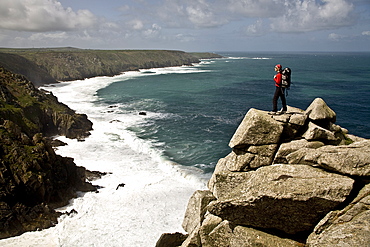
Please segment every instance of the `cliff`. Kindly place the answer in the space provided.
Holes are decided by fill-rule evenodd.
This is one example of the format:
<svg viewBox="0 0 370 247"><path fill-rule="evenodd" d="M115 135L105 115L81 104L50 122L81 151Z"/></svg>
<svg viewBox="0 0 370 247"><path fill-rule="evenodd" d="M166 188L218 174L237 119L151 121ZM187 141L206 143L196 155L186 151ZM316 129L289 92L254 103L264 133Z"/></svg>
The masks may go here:
<svg viewBox="0 0 370 247"><path fill-rule="evenodd" d="M0 207L0 238L4 238L17 235L24 232L52 226L56 224L59 213L55 212L54 208L65 204L74 196L77 190L87 191L95 189L92 185L85 182L85 168L75 166L72 158L67 158L56 155L46 135L64 135L68 137L82 139L88 136L92 128L92 124L85 115L77 114L65 105L61 104L52 94L46 94L36 89L33 84L22 75L18 75L0 67Z"/></svg>
<svg viewBox="0 0 370 247"><path fill-rule="evenodd" d="M289 107L286 114L270 115L265 111L250 109L236 131L229 144L232 150L225 158L220 159L208 184L209 190L195 192L189 201L182 228L189 234L163 234L157 243L157 247L186 246L233 246L237 247L252 246L370 246L370 140L350 135L347 130L335 124L337 114L321 99L317 97L306 110Z"/></svg>
<svg viewBox="0 0 370 247"><path fill-rule="evenodd" d="M37 86L47 83L52 83L53 79L59 81L77 80L99 76L114 76L126 71L154 68L175 66L190 65L194 63L198 63L200 58L218 58L222 56L211 53L187 53L182 51L160 50L90 50L71 48L60 48L48 49L0 49L0 65L16 73L23 74Z"/></svg>
<svg viewBox="0 0 370 247"><path fill-rule="evenodd" d="M16 74L20 74L26 76L29 80L33 82L35 86L40 86L44 84L57 83L57 80L52 77L47 71L41 68L36 64L23 57L16 54L0 53L0 66L6 69L11 71Z"/></svg>

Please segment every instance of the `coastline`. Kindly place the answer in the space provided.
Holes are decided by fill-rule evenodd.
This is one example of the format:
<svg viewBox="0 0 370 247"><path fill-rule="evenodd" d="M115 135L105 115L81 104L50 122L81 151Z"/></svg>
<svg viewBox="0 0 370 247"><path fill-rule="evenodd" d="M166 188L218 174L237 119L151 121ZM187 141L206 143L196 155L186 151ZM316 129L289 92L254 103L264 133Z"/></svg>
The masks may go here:
<svg viewBox="0 0 370 247"><path fill-rule="evenodd" d="M93 171L99 171L107 174L98 180L92 181L93 185L98 187L98 193L90 193L84 194L72 200L72 204L59 209L60 212L78 212L69 216L65 215L60 218L58 224L52 228L36 232L29 232L17 237L0 240L1 245L9 246L16 245L23 246L30 238L35 240L35 246L53 242L55 246L59 246L58 241L67 241L71 233L78 231L88 225L95 225L96 231L87 230L77 239L72 239L73 245L79 245L81 241L89 241L94 238L97 243L106 241L104 236L99 237L99 227L106 226L101 220L105 222L111 221L111 231L118 235L109 239L113 243L124 238L128 241L123 246L154 246L156 241L162 232L170 229L174 231L183 231L178 221L185 212L186 204L194 190L205 188L205 183L208 179L200 180L191 174L200 172L190 168L186 170L171 162L163 160L159 154L151 152L148 146L128 133L110 131L108 134L105 126L121 125L125 122L138 121L143 118L136 113L129 119L124 120L106 113L106 118L102 119L96 112L107 112L112 109L107 105L93 108L88 102L94 102L96 90L124 77L131 77L140 72L132 71L113 77L99 77L71 82L63 82L47 87L54 90L68 88L64 85L70 85L69 92L63 92L65 98L59 97L58 93L54 93L61 102L65 103L78 112L85 112L93 123L93 130L88 138L81 142L63 137L57 138L69 145L58 147L57 154L64 156L73 157L75 163ZM111 144L103 141L117 136L122 136ZM88 157L81 150L96 150ZM122 188L117 189L117 185L122 183L126 185ZM136 221L141 222L139 227L135 228ZM147 235L146 240L137 235ZM120 131L124 131L125 126L120 126ZM120 222L114 219L125 219ZM147 217L153 218L148 222ZM106 211L101 209L107 207ZM128 147L127 142L131 143ZM104 214L109 211L108 215Z"/></svg>
<svg viewBox="0 0 370 247"><path fill-rule="evenodd" d="M53 94L42 92L30 85L32 84L23 76L12 73L21 72L27 75L34 75L36 76L31 78L37 78L44 81L46 74L42 71L38 65L26 59L14 54L10 54L0 53L1 56L9 59L4 59L0 65L6 67L2 71L2 76L7 75L7 76L4 82L13 85L9 82L13 80L15 81L22 80L23 82L22 86L14 84L15 88L10 90L12 93L9 94L8 90L13 86L5 86L5 88L1 88L3 95L6 96L0 99L5 101L2 105L3 108L1 113L2 121L0 121L1 127L5 129L5 137L8 138L8 131L12 136L14 132L17 139L20 131L24 132L26 133L21 133L23 144L27 143L27 145L36 145L40 153L42 149L38 147L39 145L46 148L46 152L49 154L44 157L55 156L63 161L57 161L66 163L69 168L65 175L71 176L74 178L69 178L65 181L69 181L70 186L65 186L58 192L52 192L55 193L63 193L57 196L58 200L67 200L63 198L69 197L68 199L76 196L75 188L80 191L96 190L96 186L92 186L90 182L85 182L85 171L85 166L79 166L75 168L75 163L73 163L74 158L66 158L59 156L59 153L55 154L50 142L46 138L41 139L43 135L48 138L56 134L67 136L69 138L76 138L80 141L84 141L86 137L90 135L91 127L91 123L85 114L75 114L75 111L69 108L63 103L58 102L57 98ZM65 205L65 203L58 202L53 199L50 203L52 204L51 209L47 209L49 205L45 204L46 206L43 212L41 212L41 216L45 214L46 215L50 213L51 215L44 218L45 223L39 223L35 222L35 229L46 228L54 225L56 221L56 215L60 216L60 212L55 212L54 209L61 205ZM5 238L20 234L34 229L29 227L33 227L33 223L29 226L19 226L7 228L3 231L2 238ZM49 192L44 193L41 191L49 191L54 189L49 189L47 184L41 183L41 185L32 185L32 181L31 186L36 187L29 190L40 190L35 192L36 197L44 198L42 196L50 197ZM40 120L38 120L34 116L29 119L29 115L22 113L24 108L30 109L30 105L33 105L34 111L41 115L39 116ZM13 122L8 120L10 112L7 108L13 109L12 108L18 109L20 107L21 118L14 116L9 117L15 122L15 126ZM25 94L29 94L29 101L34 103L26 103L23 95L18 95L23 89L21 89L25 84ZM41 106L42 109L39 110L37 101L46 102L46 98L54 102L46 106ZM174 64L177 66L184 66L184 64L188 65L189 60L180 57L179 62ZM12 94L14 89L17 92L17 96L14 95L10 97L21 97L18 99L20 103L14 104L14 99L10 100L9 96ZM19 172L19 174L13 175L17 177L20 176L25 184L28 180L34 179L34 177L26 178ZM174 53L176 55L180 54L182 55L186 53L182 52L161 51L154 51L154 53L162 54L165 52ZM139 69L133 69L133 71L125 72L119 71L118 77L123 73L128 74L137 72ZM32 135L39 131L43 133L38 133L39 137L34 136L33 140L29 141L28 138L32 139ZM6 172L1 175L7 180L11 179ZM56 123L48 122L49 115L53 115L53 120ZM35 158L34 163L41 162L50 162L48 161L42 161L38 158ZM25 172L29 171L25 169L35 169L27 164L25 165L29 168L24 168ZM7 150L6 142L2 143L4 150ZM102 78L106 78L111 81L112 77L103 76ZM38 129L34 129L34 120L36 125L39 125ZM10 168L18 164L16 163L12 164L10 160ZM41 203L48 203L50 199L46 199ZM44 169L44 165L42 165L36 169ZM6 68L12 69L11 75ZM154 64L154 66L162 66L162 64ZM56 81L51 80L47 83L55 82L60 83ZM61 195L64 193L63 190L67 191L66 195ZM60 50L58 54L64 54ZM15 139L13 143L19 143ZM74 157L71 155L65 155L68 157ZM55 179L52 183L59 181ZM44 187L46 188L37 188L38 186ZM2 220L10 220L4 218L3 216ZM80 53L84 53L84 51L79 51ZM54 109L49 109L48 107L52 107ZM57 166L49 164L52 167ZM19 131L17 124L20 126ZM8 162L6 158L4 162ZM19 183L16 179L15 183ZM10 195L14 197L18 195ZM50 219L50 223L46 223ZM28 213L21 213L26 215ZM39 86L43 85L39 83ZM96 92L92 92L93 95ZM83 110L79 111L83 113ZM40 116L44 114L44 117ZM3 140L1 141L6 141L7 139ZM42 193L39 195L36 193ZM34 209L30 211L32 213ZM76 148L79 149L78 145ZM28 222L29 219L25 220ZM93 79L97 77L93 77ZM37 83L35 83L36 87Z"/></svg>
<svg viewBox="0 0 370 247"><path fill-rule="evenodd" d="M191 53L173 50L90 50L67 47L68 48L56 48L50 49L46 48L34 49L10 49L0 48L0 65L16 73L22 74L29 78L36 86L41 86L45 84L55 83L58 81L68 81L81 80L101 76L113 76L130 71L136 71L143 69L170 67L187 65L190 66L195 63L199 63L201 59L219 58L223 57L214 53Z"/></svg>
<svg viewBox="0 0 370 247"><path fill-rule="evenodd" d="M118 118L114 117L106 119L105 117L99 119L103 119L103 118L107 120L105 125L106 131L105 135L109 131L109 135L104 136L106 138L102 138L103 136L99 136L101 137L96 140L100 140L100 141L104 140L108 138L112 140L117 141L125 139L129 139L133 140L135 138L124 136L126 137L122 138L111 130L112 125L111 125L110 121L112 121L112 123L124 123ZM95 111L94 111L92 115L96 114L98 112L103 112L107 113L106 117L107 116L113 113L114 114L117 110L117 105L106 105L95 109L97 110ZM142 150L142 154L148 153L148 149L145 149L145 145L141 145L143 144L139 142L134 145L139 149L137 150ZM114 189L118 191L124 191L125 188L120 188L117 190L112 184L111 189L113 193ZM84 98L82 94L78 96L72 96L69 98L79 99ZM92 89L91 85L97 85L100 83L95 81L95 82L86 87L88 89ZM96 79L112 79L112 77L103 77L99 78L93 78L93 80ZM146 117L140 116L138 116L137 111L136 113L132 115L138 118L144 118ZM136 72L134 71L132 72L128 72L124 74L127 75L132 73L135 74L140 72ZM153 72L149 71L145 73L147 75L152 74L153 76ZM112 149L111 150L107 152L112 152L112 150L115 155L115 149ZM99 148L95 148L96 152L99 153ZM120 180L122 181L118 181L114 184L120 183L125 181ZM90 144L86 147L92 147L94 146ZM149 117L151 116L151 112L148 112ZM163 232L167 232L172 230L167 230ZM76 142L77 145L82 144ZM74 83L72 82L64 82L67 83ZM59 148L63 150L63 147ZM103 142L102 144L104 146L105 146ZM103 160L99 160L100 162ZM156 116L160 117L159 115ZM128 120L131 121L132 119ZM79 155L75 156L78 157ZM77 84L76 87L78 87ZM103 153L102 150L101 153Z"/></svg>

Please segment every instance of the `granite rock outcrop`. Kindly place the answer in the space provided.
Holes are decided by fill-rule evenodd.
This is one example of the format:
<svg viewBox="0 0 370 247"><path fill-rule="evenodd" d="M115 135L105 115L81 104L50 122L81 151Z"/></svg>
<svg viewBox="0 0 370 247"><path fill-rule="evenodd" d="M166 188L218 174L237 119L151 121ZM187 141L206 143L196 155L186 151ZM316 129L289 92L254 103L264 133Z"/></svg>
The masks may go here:
<svg viewBox="0 0 370 247"><path fill-rule="evenodd" d="M270 115L265 111L250 109L230 141L231 153L218 161L213 174L208 183L209 190L195 192L189 202L183 225L188 237L180 246L272 246L366 246L370 244L369 197L369 186L370 140L350 135L347 130L335 124L336 114L322 99L316 98L306 110L289 107L286 113L279 115Z"/></svg>

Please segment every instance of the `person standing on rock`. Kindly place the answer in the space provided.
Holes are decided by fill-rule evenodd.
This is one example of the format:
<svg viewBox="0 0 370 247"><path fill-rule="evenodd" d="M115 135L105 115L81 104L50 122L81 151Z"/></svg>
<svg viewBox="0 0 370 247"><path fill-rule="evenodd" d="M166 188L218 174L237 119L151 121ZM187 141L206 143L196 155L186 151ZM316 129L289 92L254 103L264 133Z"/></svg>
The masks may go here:
<svg viewBox="0 0 370 247"><path fill-rule="evenodd" d="M285 93L285 88L282 87L282 67L279 63L275 66L275 70L277 73L274 77L275 86L276 88L273 99L273 109L271 113L272 114L278 114L277 111L277 103L279 96L281 100L283 108L281 113L285 113L287 110L286 100Z"/></svg>

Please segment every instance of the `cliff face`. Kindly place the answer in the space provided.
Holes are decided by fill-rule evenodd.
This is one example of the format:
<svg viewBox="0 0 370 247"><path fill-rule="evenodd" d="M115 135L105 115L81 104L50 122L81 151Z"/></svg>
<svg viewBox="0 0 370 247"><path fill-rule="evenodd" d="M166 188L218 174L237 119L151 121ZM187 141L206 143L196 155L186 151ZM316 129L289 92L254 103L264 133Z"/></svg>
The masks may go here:
<svg viewBox="0 0 370 247"><path fill-rule="evenodd" d="M83 138L89 135L88 131L92 129L92 123L88 120L86 115L82 114L77 114L67 106L59 102L56 97L49 93L47 94L36 89L32 83L23 76L14 74L0 67L0 97L1 117L12 121L21 127L24 132L30 136L40 132L50 135L64 135L69 138Z"/></svg>
<svg viewBox="0 0 370 247"><path fill-rule="evenodd" d="M27 78L34 83L35 86L40 86L44 84L57 83L57 80L52 77L47 71L41 68L33 62L19 55L15 54L4 53L0 52L0 67L4 67L4 68L13 72L14 73L23 75Z"/></svg>
<svg viewBox="0 0 370 247"><path fill-rule="evenodd" d="M287 246L368 246L370 242L370 183L370 140L349 135L348 131L335 124L336 114L322 99L318 98L305 110L289 107L287 114L277 115L270 115L266 112L254 109L248 112L229 143L232 150L230 154L219 160L214 173L208 184L209 191L196 191L190 199L182 227L189 233L183 242L178 235L164 234L158 242L157 246ZM170 236L176 236L177 242Z"/></svg>
<svg viewBox="0 0 370 247"><path fill-rule="evenodd" d="M0 53L0 64L13 71L28 76L35 74L40 76L43 72L56 80L61 81L77 80L99 76L110 76L117 75L125 71L129 71L141 69L176 66L189 65L193 63L198 63L200 58L213 58L222 56L210 53L188 53L180 51L158 50L87 50L72 48L61 48L57 49L3 49L3 54ZM28 78L37 85L50 82L46 77L35 78L35 75L33 79ZM35 64L38 70L37 73L23 73L25 68L29 68ZM19 56L27 60L28 64L22 61L25 66L19 66L20 60ZM16 63L12 62L18 56Z"/></svg>
<svg viewBox="0 0 370 247"><path fill-rule="evenodd" d="M89 135L92 125L85 115L77 114L66 106L59 103L53 95L44 93L38 90L23 76L14 74L0 67L0 238L3 238L20 234L24 232L52 226L56 223L59 215L53 208L67 203L75 194L76 190L94 190L93 186L85 181L85 169L74 164L73 159L56 155L51 145L42 133L53 135L57 134L82 139Z"/></svg>

